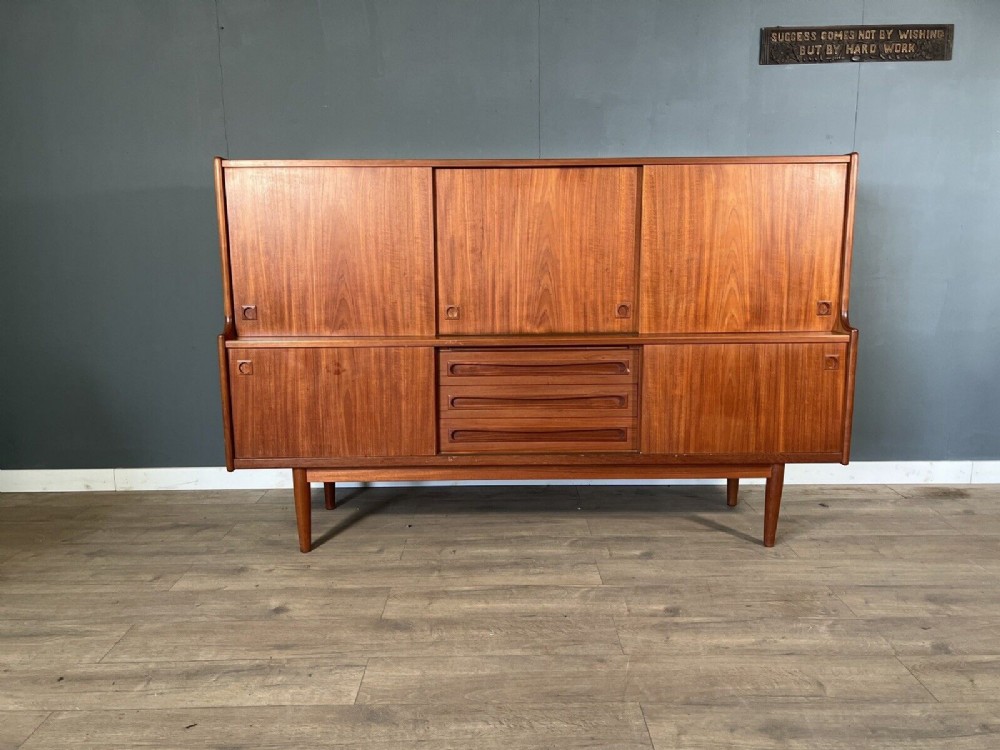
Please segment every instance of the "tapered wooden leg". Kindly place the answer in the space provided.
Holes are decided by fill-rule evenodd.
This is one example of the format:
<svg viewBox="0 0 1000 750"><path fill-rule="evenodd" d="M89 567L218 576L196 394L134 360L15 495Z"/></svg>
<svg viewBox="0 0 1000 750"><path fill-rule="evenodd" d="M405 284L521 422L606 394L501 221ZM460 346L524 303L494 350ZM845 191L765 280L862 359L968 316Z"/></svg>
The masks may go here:
<svg viewBox="0 0 1000 750"><path fill-rule="evenodd" d="M325 509L330 510L335 509L336 505L335 496L335 482L323 482L324 488Z"/></svg>
<svg viewBox="0 0 1000 750"><path fill-rule="evenodd" d="M306 477L306 469L293 469L293 489L300 551L306 553L311 551L311 496L310 485Z"/></svg>
<svg viewBox="0 0 1000 750"><path fill-rule="evenodd" d="M779 516L784 477L785 464L774 464L771 469L771 476L767 478L765 490L764 531L763 543L765 547L773 547L775 543L777 525Z"/></svg>
<svg viewBox="0 0 1000 750"><path fill-rule="evenodd" d="M730 507L734 507L738 505L738 500L739 478L727 478L727 505Z"/></svg>

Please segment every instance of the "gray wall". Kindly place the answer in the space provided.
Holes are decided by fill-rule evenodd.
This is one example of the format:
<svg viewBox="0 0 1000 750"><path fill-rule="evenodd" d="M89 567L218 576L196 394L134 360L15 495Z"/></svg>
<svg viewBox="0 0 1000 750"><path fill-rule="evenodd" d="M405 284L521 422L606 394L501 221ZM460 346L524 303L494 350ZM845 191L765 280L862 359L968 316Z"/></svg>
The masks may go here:
<svg viewBox="0 0 1000 750"><path fill-rule="evenodd" d="M210 157L466 157L861 153L851 320L862 330L855 426L855 460L1000 458L1000 293L1000 45L1000 3L989 0L665 1L586 2L581 0L278 2L218 1L4 2L0 13L0 468L219 465L223 460L214 342L222 321ZM758 28L765 25L860 23L955 23L953 62L765 67L756 65Z"/></svg>

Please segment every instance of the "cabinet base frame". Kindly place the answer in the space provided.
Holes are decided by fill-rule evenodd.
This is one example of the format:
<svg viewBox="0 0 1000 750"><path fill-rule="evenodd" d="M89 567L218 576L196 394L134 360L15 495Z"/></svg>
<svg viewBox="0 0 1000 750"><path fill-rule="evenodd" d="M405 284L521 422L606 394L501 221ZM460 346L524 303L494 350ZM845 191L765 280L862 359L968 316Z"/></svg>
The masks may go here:
<svg viewBox="0 0 1000 750"><path fill-rule="evenodd" d="M727 503L731 508L738 503L739 478L766 478L763 546L774 547L784 480L784 463L735 465L729 464L587 466L576 465L496 466L412 466L369 468L296 468L292 469L294 499L300 551L307 554L312 548L310 482L323 482L326 508L334 508L333 493L336 481L403 481L501 479L644 479L725 477L727 481Z"/></svg>

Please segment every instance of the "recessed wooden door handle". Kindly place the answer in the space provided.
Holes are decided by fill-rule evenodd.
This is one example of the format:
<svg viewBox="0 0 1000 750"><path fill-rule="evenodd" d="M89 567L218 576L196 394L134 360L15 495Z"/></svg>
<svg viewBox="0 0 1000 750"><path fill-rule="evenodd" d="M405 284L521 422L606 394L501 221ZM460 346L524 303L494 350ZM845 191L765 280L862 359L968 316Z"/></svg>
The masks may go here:
<svg viewBox="0 0 1000 750"><path fill-rule="evenodd" d="M242 318L245 320L257 320L257 309L255 305L241 305Z"/></svg>
<svg viewBox="0 0 1000 750"><path fill-rule="evenodd" d="M626 319L630 318L631 314L631 306L626 303L620 303L616 308L616 317L620 319Z"/></svg>
<svg viewBox="0 0 1000 750"><path fill-rule="evenodd" d="M242 375L253 375L253 365L252 360L237 360L237 368L238 372Z"/></svg>
<svg viewBox="0 0 1000 750"><path fill-rule="evenodd" d="M445 307L445 318L449 320L456 320L460 318L460 306L456 305L450 305Z"/></svg>
<svg viewBox="0 0 1000 750"><path fill-rule="evenodd" d="M829 316L832 311L832 303L827 300L821 300L817 302L817 316Z"/></svg>

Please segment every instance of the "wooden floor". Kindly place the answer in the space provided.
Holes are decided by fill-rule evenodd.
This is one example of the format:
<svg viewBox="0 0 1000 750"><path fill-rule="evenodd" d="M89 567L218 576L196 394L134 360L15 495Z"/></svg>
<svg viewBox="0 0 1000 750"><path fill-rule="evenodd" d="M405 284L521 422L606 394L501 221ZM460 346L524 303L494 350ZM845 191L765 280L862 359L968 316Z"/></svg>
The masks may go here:
<svg viewBox="0 0 1000 750"><path fill-rule="evenodd" d="M327 538L310 556L297 553L291 492L0 494L0 748L486 748L691 748L1000 749L1000 487L786 487L777 547L762 548L762 487L744 488L738 509L726 508L724 487L578 487L574 486L344 490L339 509L325 512L320 488L314 490L314 533Z"/></svg>

